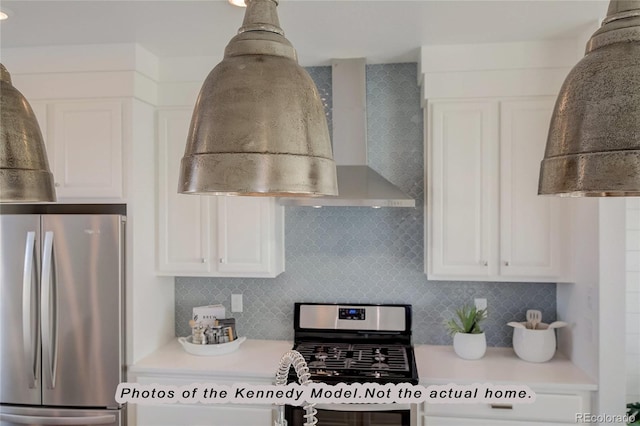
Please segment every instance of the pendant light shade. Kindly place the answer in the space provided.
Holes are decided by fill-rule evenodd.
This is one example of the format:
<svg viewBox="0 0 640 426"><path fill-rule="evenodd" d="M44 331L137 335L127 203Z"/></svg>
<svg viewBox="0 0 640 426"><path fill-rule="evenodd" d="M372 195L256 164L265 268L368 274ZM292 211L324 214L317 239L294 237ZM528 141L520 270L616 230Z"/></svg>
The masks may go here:
<svg viewBox="0 0 640 426"><path fill-rule="evenodd" d="M587 44L585 57L572 69L562 86L551 121L544 160L541 165L539 185L539 194L553 194L569 196L640 196L640 0L626 1L611 0L607 16L599 30L595 32Z"/></svg>
<svg viewBox="0 0 640 426"><path fill-rule="evenodd" d="M316 87L309 75L298 63L296 52L280 28L276 10L277 0L248 0L243 25L226 47L223 61L216 66L206 78L195 105L184 156L181 162L179 192L193 194L224 194L278 196L306 196L337 195L336 171L324 109Z"/></svg>
<svg viewBox="0 0 640 426"><path fill-rule="evenodd" d="M37 120L29 104L25 98L12 84L10 74L4 66L0 63L0 202L7 203L56 201L53 177L49 167L43 139Z"/></svg>

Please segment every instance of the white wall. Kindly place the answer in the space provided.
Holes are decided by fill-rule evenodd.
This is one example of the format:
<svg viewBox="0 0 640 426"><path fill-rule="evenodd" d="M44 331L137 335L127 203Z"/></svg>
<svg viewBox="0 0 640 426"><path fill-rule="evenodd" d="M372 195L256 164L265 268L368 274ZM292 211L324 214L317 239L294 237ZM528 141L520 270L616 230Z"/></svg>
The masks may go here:
<svg viewBox="0 0 640 426"><path fill-rule="evenodd" d="M611 197L599 199L599 265L600 269L598 299L598 337L599 363L598 382L599 388L596 408L599 414L620 415L625 414L625 389L626 385L625 352L625 277L625 226L626 204L624 198Z"/></svg>
<svg viewBox="0 0 640 426"><path fill-rule="evenodd" d="M626 207L625 200L612 198L600 199L579 198L568 200L571 204L571 249L574 283L559 283L557 287L558 318L570 323L570 327L561 331L559 339L560 350L569 356L573 362L597 381L599 389L595 397L593 414L624 415L626 379L625 358L625 273L625 223ZM636 264L640 265L640 255Z"/></svg>
<svg viewBox="0 0 640 426"><path fill-rule="evenodd" d="M640 198L628 198L626 205L626 328L626 363L627 381L626 392L627 402L640 402Z"/></svg>
<svg viewBox="0 0 640 426"><path fill-rule="evenodd" d="M129 289L130 298L127 303L130 329L128 345L129 349L128 365L134 363L149 354L175 336L174 325L174 281L172 277L160 277L155 274L156 204L156 174L155 107L136 99L132 103L132 118L134 122L132 138L133 142L129 155L128 204L128 229L131 229L128 262L130 284Z"/></svg>
<svg viewBox="0 0 640 426"><path fill-rule="evenodd" d="M559 330L558 345L561 352L565 354L580 368L597 381L599 356L598 351L594 350L598 345L597 334L597 296L600 270L599 266L598 205L598 200L594 198L571 198L562 201L570 204L570 234L572 238L570 246L571 266L573 279L573 283L557 283L557 315L559 320L566 321L571 326Z"/></svg>

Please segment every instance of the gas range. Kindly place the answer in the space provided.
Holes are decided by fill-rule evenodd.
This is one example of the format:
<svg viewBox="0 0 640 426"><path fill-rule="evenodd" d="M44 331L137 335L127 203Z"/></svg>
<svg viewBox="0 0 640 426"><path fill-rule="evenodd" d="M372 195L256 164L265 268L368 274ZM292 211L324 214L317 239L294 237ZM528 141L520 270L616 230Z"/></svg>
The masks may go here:
<svg viewBox="0 0 640 426"><path fill-rule="evenodd" d="M338 383L372 382L379 383L418 383L418 377L411 340L411 305L326 304L310 303L296 303L294 314L294 349L301 353L306 360L312 380L317 382ZM291 375L290 380L296 380Z"/></svg>

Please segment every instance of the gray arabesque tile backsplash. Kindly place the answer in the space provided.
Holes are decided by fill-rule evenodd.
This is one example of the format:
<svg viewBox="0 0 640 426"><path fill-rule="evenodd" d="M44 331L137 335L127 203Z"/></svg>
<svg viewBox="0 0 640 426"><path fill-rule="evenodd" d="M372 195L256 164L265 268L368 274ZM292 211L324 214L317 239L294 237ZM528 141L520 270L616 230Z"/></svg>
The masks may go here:
<svg viewBox="0 0 640 426"><path fill-rule="evenodd" d="M556 319L556 284L542 283L443 282L428 281L423 271L423 213L424 186L423 175L423 112L420 105L420 90L417 84L417 63L367 65L368 151L370 166L415 198L417 208L357 208L327 207L319 209L287 206L285 214L286 271L274 279L176 277L176 335L181 336L191 334L188 324L193 306L222 303L230 314L231 293L243 293L245 312L233 314L237 321L239 334L252 338L293 340L293 302L409 303L413 306L413 343L450 344L452 340L442 324L453 315L455 309L465 303L472 303L475 296L488 299L489 317L485 324L488 344L492 346L511 346L511 329L505 325L510 320L523 320L527 308L542 309L545 322ZM316 83L327 108L328 119L331 124L331 67L307 68Z"/></svg>

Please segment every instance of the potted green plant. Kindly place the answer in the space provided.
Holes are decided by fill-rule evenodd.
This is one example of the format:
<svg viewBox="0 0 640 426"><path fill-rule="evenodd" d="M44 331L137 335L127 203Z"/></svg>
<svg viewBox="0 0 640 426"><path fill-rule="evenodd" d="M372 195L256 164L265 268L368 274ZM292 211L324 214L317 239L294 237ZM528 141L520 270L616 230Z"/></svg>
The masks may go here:
<svg viewBox="0 0 640 426"><path fill-rule="evenodd" d="M487 318L487 313L486 309L478 309L475 307L466 305L456 311L456 317L446 322L447 329L453 337L453 345L455 353L460 357L464 359L473 360L482 358L486 351L486 337L480 326L481 322Z"/></svg>

